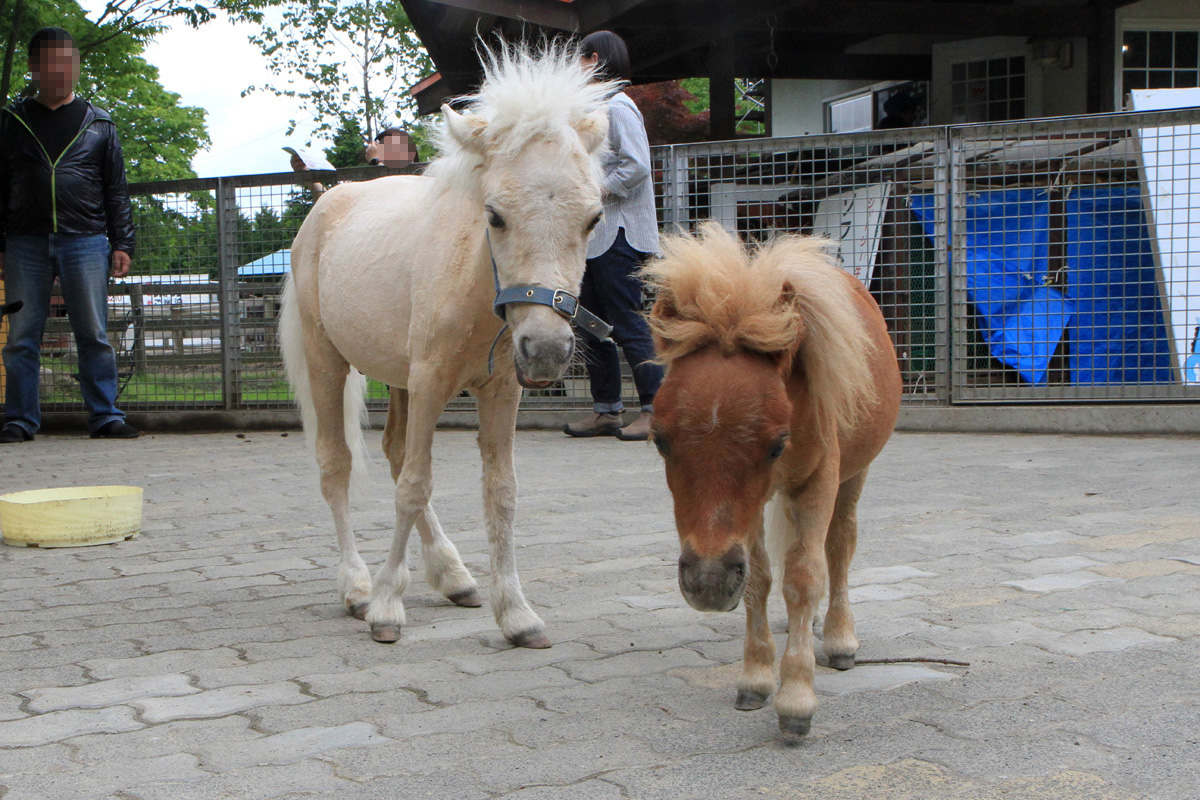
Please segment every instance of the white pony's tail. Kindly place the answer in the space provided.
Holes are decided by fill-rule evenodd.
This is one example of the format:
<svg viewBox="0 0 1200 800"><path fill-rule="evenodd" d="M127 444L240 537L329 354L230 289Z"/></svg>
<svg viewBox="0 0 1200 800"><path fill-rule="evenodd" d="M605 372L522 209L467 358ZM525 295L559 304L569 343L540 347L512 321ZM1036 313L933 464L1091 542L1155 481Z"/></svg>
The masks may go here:
<svg viewBox="0 0 1200 800"><path fill-rule="evenodd" d="M300 409L305 437L311 449L315 449L317 423L304 344L302 324L298 300L292 274L285 276L279 322L279 336L285 369L296 402ZM363 432L369 421L365 400L367 381L364 375L351 367L343 389L344 413L343 419L345 440L352 454L351 492L361 491L368 483L366 447Z"/></svg>

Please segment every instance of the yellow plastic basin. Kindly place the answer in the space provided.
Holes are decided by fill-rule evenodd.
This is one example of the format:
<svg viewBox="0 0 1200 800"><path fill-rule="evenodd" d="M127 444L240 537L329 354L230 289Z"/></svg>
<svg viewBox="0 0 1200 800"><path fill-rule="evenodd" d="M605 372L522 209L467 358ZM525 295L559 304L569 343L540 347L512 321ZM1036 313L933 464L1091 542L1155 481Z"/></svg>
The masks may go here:
<svg viewBox="0 0 1200 800"><path fill-rule="evenodd" d="M0 495L0 532L6 545L50 548L106 544L133 538L141 529L143 491L141 487L127 486L92 486L32 490Z"/></svg>

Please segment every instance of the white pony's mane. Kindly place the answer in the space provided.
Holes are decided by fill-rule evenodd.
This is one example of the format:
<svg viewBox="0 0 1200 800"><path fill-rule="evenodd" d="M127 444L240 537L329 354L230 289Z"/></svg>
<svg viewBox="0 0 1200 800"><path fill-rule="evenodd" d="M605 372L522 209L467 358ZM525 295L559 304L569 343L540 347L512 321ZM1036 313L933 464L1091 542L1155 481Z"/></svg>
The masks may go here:
<svg viewBox="0 0 1200 800"><path fill-rule="evenodd" d="M562 141L565 146L574 140L565 133L581 124L587 117L605 106L609 97L620 88L621 82L592 81L594 69L581 66L581 52L576 42L557 39L543 42L537 46L500 40L495 47L481 46L484 81L476 93L459 98L468 105L464 114L484 120L487 124L485 138L486 149L492 157L501 159L514 154L532 140L539 137ZM477 183L477 169L483 164L483 154L461 146L450 134L444 119L433 136L440 155L424 172L451 188L470 189ZM599 171L601 149L593 155L593 168Z"/></svg>

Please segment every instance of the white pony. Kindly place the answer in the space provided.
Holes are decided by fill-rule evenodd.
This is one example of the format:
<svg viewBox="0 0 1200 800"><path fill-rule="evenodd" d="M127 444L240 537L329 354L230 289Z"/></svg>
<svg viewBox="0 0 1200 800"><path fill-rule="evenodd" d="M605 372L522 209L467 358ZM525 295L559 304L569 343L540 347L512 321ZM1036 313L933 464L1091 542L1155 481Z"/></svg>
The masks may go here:
<svg viewBox="0 0 1200 800"><path fill-rule="evenodd" d="M407 540L414 523L421 536L428 583L458 605L481 606L475 582L444 533L431 506L431 449L436 421L448 400L467 388L478 399L485 513L491 563L490 604L504 637L519 647L549 647L544 624L523 596L514 560L513 525L516 502L513 439L521 386L542 387L558 379L571 360L575 344L569 316L582 280L587 236L602 212L598 164L607 140L606 98L616 87L593 80L573 46L554 42L537 49L503 43L484 57L484 81L463 115L444 105L439 144L442 154L422 176L399 176L334 187L318 201L299 231L292 248L292 273L285 287L280 327L286 369L302 411L306 436L315 444L322 494L332 510L341 556L337 586L350 613L368 622L375 641L396 642L406 620L402 597L408 581ZM383 444L395 481L396 528L390 553L373 580L356 548L347 502L353 464L363 459L364 374L392 387ZM499 313L504 314L512 335L502 337ZM495 341L495 370L488 366Z"/></svg>

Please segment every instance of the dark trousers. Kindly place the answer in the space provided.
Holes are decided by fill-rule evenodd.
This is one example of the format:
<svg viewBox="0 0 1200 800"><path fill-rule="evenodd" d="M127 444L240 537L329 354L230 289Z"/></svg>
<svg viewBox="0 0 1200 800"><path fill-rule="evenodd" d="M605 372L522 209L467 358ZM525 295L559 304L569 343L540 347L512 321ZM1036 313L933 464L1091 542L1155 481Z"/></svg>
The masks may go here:
<svg viewBox="0 0 1200 800"><path fill-rule="evenodd" d="M642 315L643 287L635 272L648 255L630 246L621 227L612 246L603 255L587 260L580 296L581 304L613 326L612 338L617 344L588 342L587 365L595 411L603 413L617 413L622 411L620 366L617 345L621 348L632 370L641 405L649 407L663 379L663 368L654 362L655 354L647 323Z"/></svg>

